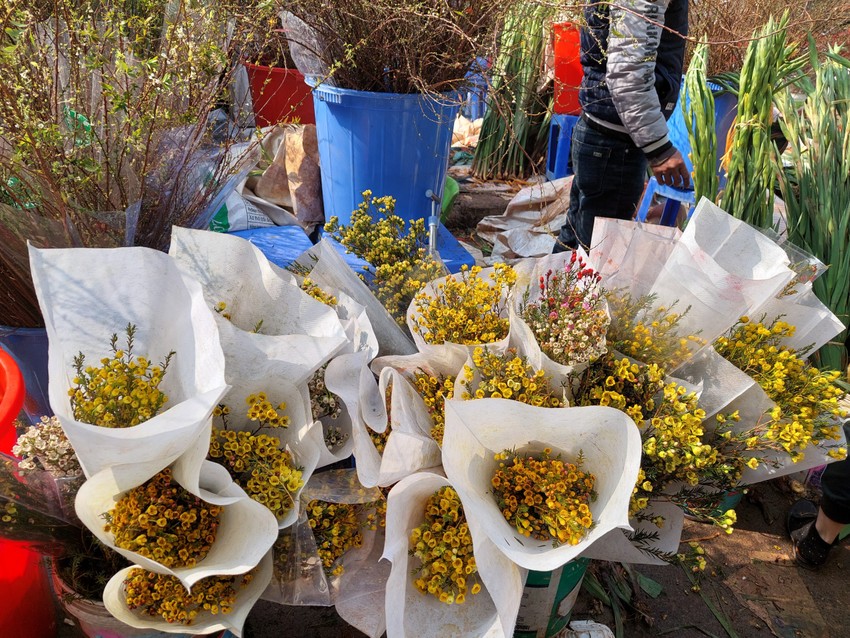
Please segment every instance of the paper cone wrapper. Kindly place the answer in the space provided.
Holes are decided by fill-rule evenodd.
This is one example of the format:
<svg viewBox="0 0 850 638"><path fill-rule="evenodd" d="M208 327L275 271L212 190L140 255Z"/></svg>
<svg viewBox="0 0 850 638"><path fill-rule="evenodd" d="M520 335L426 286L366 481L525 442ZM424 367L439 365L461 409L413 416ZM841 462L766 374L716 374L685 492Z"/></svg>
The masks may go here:
<svg viewBox="0 0 850 638"><path fill-rule="evenodd" d="M212 310L223 301L230 319L217 312L216 317L226 358L226 375L228 382L270 374L282 374L296 385L306 382L313 373L348 342L344 329L333 309L314 299L301 290L292 274L275 266L250 242L235 236L174 227L170 254L187 274L200 281L208 307ZM261 320L259 333L252 332Z"/></svg>
<svg viewBox="0 0 850 638"><path fill-rule="evenodd" d="M699 204L687 227L649 291L656 296L656 305L670 307L674 302L679 313L689 308L680 323L680 335L697 334L709 343L729 329L740 316L749 314L775 296L796 275L789 267L789 260L784 250L757 230L729 215L704 198Z"/></svg>
<svg viewBox="0 0 850 638"><path fill-rule="evenodd" d="M113 534L104 530L104 516L125 493L141 483L127 478L134 474L124 472L125 466L117 466L103 470L86 481L80 489L76 501L76 511L81 521L100 541L132 562L149 571L176 576L188 588L207 576L241 574L253 569L270 549L278 535L278 524L273 514L265 507L249 498L239 486L232 481L226 469L207 460L200 469L201 498L212 504L222 505L220 523L215 540L207 556L192 568L169 568L135 552L115 547ZM174 469L174 477L179 484L181 470L179 460Z"/></svg>
<svg viewBox="0 0 850 638"><path fill-rule="evenodd" d="M590 256L590 264L602 277L603 284L607 290L628 289L635 298L648 293L652 283L656 280L682 233L678 228L609 218L597 217L594 222Z"/></svg>
<svg viewBox="0 0 850 638"><path fill-rule="evenodd" d="M310 280L327 292L336 291L347 295L363 306L379 343L381 354L411 354L416 351L414 344L365 284L349 266L337 251L330 239L326 238L306 252L296 261L310 271Z"/></svg>
<svg viewBox="0 0 850 638"><path fill-rule="evenodd" d="M430 496L443 487L452 484L446 479L433 473L418 473L403 479L390 492L387 515L387 539L383 555L393 563L386 590L387 638L462 636L512 636L514 623L518 612L526 573L499 551L480 529L480 522L473 519L464 505L473 541L473 549L483 589L476 595L468 594L463 604L446 605L431 595L420 592L415 586L412 570L419 560L409 554L409 540L412 530L424 521L425 503Z"/></svg>
<svg viewBox="0 0 850 638"><path fill-rule="evenodd" d="M582 557L591 559L634 564L663 565L669 564L662 555L673 556L678 551L684 523L684 514L681 508L670 501L654 499L650 501L649 506L641 512L643 518L650 519L661 515L664 519L663 527L659 528L649 520L630 519L630 524L634 531L619 529L611 530L582 553ZM633 539L637 532L644 532L654 535L639 543Z"/></svg>
<svg viewBox="0 0 850 638"><path fill-rule="evenodd" d="M407 325L418 351L429 356L439 358L471 353L475 347L484 346L496 351L503 351L507 349L509 342L509 336L491 343L466 345L448 342L441 344L434 344L428 343L415 327L414 321L422 316L417 309L415 299L408 308L407 315ZM460 280L460 274L450 275L436 279L426 285L420 293L436 298L439 287L450 277L456 280ZM496 285L489 277L496 269L492 267L482 269L478 276L481 280L486 281L491 288ZM502 299L502 317L509 317L509 301L505 292ZM451 350L451 353L441 354L441 351Z"/></svg>
<svg viewBox="0 0 850 638"><path fill-rule="evenodd" d="M140 629L148 629L170 633L196 635L224 631L229 631L241 638L245 620L267 585L272 573L271 554L267 553L259 563L250 583L242 586L237 590L236 600L230 614L213 614L208 611L201 611L191 625L174 624L142 614L135 610L131 610L127 607L124 591L124 581L135 567L128 567L115 574L106 585L103 601L107 609L115 618L132 627Z"/></svg>
<svg viewBox="0 0 850 638"><path fill-rule="evenodd" d="M608 532L617 528L630 529L628 513L629 502L637 477L641 459L641 441L638 429L630 418L618 410L606 407L540 408L505 399L483 399L470 401L446 401L446 427L443 449L443 463L447 477L461 497L468 519L474 519L500 551L521 567L537 571L551 571L574 559ZM590 508L595 525L578 545L553 546L552 541L540 541L522 536L503 517L492 494L491 479L499 465L493 455L508 450L531 454L540 453L550 447L553 456L561 455L564 460L575 461L581 453L586 458L582 469L595 475L597 498Z"/></svg>
<svg viewBox="0 0 850 638"><path fill-rule="evenodd" d="M51 406L76 452L86 476L91 476L106 468L129 462L163 468L195 445L214 408L227 388L224 373L224 358L215 321L203 297L199 283L182 274L173 261L163 253L146 248L41 250L29 247L32 272L49 339L49 394ZM110 336L117 333L119 349L123 344L128 323L136 326L133 355L149 358L155 366L172 351L176 352L159 388L169 397L162 411L152 419L131 428L107 428L80 422L74 418L68 393L74 378L73 358L83 352L87 365L99 366L101 358L111 356Z"/></svg>

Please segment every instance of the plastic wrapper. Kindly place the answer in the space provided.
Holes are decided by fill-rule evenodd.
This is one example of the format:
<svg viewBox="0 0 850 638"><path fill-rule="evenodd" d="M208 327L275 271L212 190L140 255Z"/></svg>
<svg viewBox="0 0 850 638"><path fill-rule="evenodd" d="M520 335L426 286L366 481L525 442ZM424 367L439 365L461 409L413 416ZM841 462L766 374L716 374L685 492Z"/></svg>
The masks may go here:
<svg viewBox="0 0 850 638"><path fill-rule="evenodd" d="M133 461L144 474L153 475L144 466L162 468L193 447L208 426L210 414L226 390L224 358L215 321L198 282L181 273L172 259L163 253L145 248L41 250L30 248L33 277L49 339L49 394L51 406L76 452L86 476L92 476L103 469ZM80 352L95 366L101 357L110 357L110 335L120 335L129 323L137 326L133 353L159 362L171 351L176 352L160 386L169 399L160 413L149 420L130 428L108 428L75 421L68 394L74 377L74 359Z"/></svg>
<svg viewBox="0 0 850 638"><path fill-rule="evenodd" d="M449 356L440 354L440 350L452 350L457 352L470 354L476 347L485 346L492 350L501 352L507 349L509 345L509 334L502 339L491 343L466 345L448 342L441 344L432 344L427 342L417 330L414 324L414 320L421 316L416 307L415 301L412 301L407 312L407 325L419 352L432 356ZM438 286L445 282L449 276L453 277L456 281L460 279L460 275L448 275L429 282L420 292L436 298ZM492 266L481 270L478 277L487 283L491 288L496 285L489 277L495 270ZM500 316L506 319L509 315L509 308L508 293L502 293L502 311Z"/></svg>
<svg viewBox="0 0 850 638"><path fill-rule="evenodd" d="M317 475L301 496L305 505L315 499L333 503L365 506L360 514L362 523L362 544L345 552L332 567L342 566L342 573L333 575L326 572L318 552L316 540L305 510L296 525L283 531L274 547L274 574L271 582L263 595L264 599L283 604L319 606L338 605L348 613L355 625L369 635L380 635L384 629L382 606L388 569L378 563L380 555L377 550L381 534L367 528L364 514L372 508L368 507L384 498L379 489L363 487L358 481L354 470L333 470ZM368 606L368 613L357 609L358 605Z"/></svg>
<svg viewBox="0 0 850 638"><path fill-rule="evenodd" d="M682 335L698 335L709 343L722 334L742 316L748 314L775 296L795 276L789 267L789 260L785 252L772 241L753 228L729 215L703 198L648 293L656 295L656 305L669 307L675 302L680 313L689 308L679 325Z"/></svg>
<svg viewBox="0 0 850 638"><path fill-rule="evenodd" d="M537 370L544 370L552 379L552 385L556 387L566 387L569 383L570 376L578 375L589 366L589 361L568 366L556 362L543 352L532 329L521 317L522 309L525 303L531 303L539 301L541 297L541 291L538 284L540 277L545 275L547 271L563 271L573 252L562 252L535 260L523 260L515 265L514 269L517 273L517 279L510 308L510 329L509 340L511 347L516 347L519 353L527 357L528 363ZM576 253L587 261L587 256L580 248ZM607 311L607 303L603 299L603 304ZM571 397L564 397L568 404Z"/></svg>
<svg viewBox="0 0 850 638"><path fill-rule="evenodd" d="M603 285L609 290L621 288L629 290L633 296L641 296L648 293L651 285L657 277L682 234L678 228L609 218L597 217L594 223L590 255L590 264L602 277Z"/></svg>
<svg viewBox="0 0 850 638"><path fill-rule="evenodd" d="M296 385L304 384L320 366L343 348L348 341L344 329L332 309L311 297L299 288L293 275L271 264L261 252L248 241L223 234L175 228L172 233L171 255L185 272L200 282L209 308L215 310L222 302L227 306L215 316L226 360L225 376L229 383L238 380L284 377Z"/></svg>
<svg viewBox="0 0 850 638"><path fill-rule="evenodd" d="M387 584L386 609L388 638L414 637L419 638L451 636L513 636L514 624L520 606L526 573L497 548L481 528L482 522L476 519L465 509L473 543L473 551L483 589L477 594L467 595L465 603L448 605L416 589L411 574L411 566L419 560L410 554L409 540L412 530L423 522L425 505L428 498L442 487L452 485L447 479L433 473L418 473L401 480L390 493L387 514L387 540L383 556L392 562L392 570Z"/></svg>
<svg viewBox="0 0 850 638"><path fill-rule="evenodd" d="M191 625L171 624L159 618L154 618L127 608L124 592L124 581L134 567L125 568L114 575L107 584L104 591L104 603L108 611L120 621L135 628L148 629L170 633L196 635L222 631L228 631L241 638L244 624L249 613L269 582L272 573L271 552L267 552L259 563L251 581L247 584L238 588L235 603L229 614L213 614L208 611L201 611Z"/></svg>
<svg viewBox="0 0 850 638"><path fill-rule="evenodd" d="M584 551L581 556L588 559L637 564L663 565L670 562L664 558L674 556L678 550L683 529L684 513L678 505L666 500L651 499L648 507L641 511L641 520L631 518L630 523L632 530L615 529L610 531ZM649 519L660 516L664 518L663 524L660 528Z"/></svg>
<svg viewBox="0 0 850 638"><path fill-rule="evenodd" d="M569 562L610 531L617 528L629 529L628 505L638 474L642 449L639 431L632 420L624 413L609 407L540 408L505 399L481 399L473 401L447 401L443 459L446 475L461 497L468 519L474 519L493 543L509 558L521 567L537 571L550 571ZM581 452L585 458L583 470L595 474L597 498L590 506L595 525L579 544L554 547L551 541L540 541L521 536L504 518L492 494L491 479L498 465L493 455L509 450L525 453L539 453L549 447L554 457L560 453L565 460L575 460Z"/></svg>
<svg viewBox="0 0 850 638"><path fill-rule="evenodd" d="M322 451L325 447L322 431L321 423L313 421L309 406L305 403L301 391L295 386L287 381L284 375L279 374L263 378L251 379L236 383L222 400L231 409L227 419L227 426L229 430L254 432L257 428L257 423L249 420L246 414L246 399L249 395L264 392L268 397L270 403L275 406L282 402L286 404L286 408L278 411L290 418L288 427L265 428L260 432L280 441L280 448L291 452L293 465L301 469L303 483L307 483L318 465ZM279 522L281 528L294 524L299 516L299 489L294 496L293 506ZM214 419L215 427L223 427L218 419Z"/></svg>
<svg viewBox="0 0 850 638"><path fill-rule="evenodd" d="M113 534L104 530L104 516L125 493L144 482L137 480L131 466L116 466L105 469L93 476L80 488L76 501L76 510L80 519L100 541L132 562L146 570L177 577L185 587L190 588L195 583L208 576L242 574L254 568L271 548L278 534L278 524L274 515L264 506L250 499L240 487L232 481L226 469L209 461L203 462L200 470L199 489L193 489L184 475L192 473L192 461L184 458L177 461L172 467L174 481L209 503L222 506L217 534L208 554L193 567L170 568L132 551L115 547Z"/></svg>
<svg viewBox="0 0 850 638"><path fill-rule="evenodd" d="M295 15L287 11L280 11L280 17L283 31L287 38L291 54L297 69L306 77L313 77L320 78L329 84L333 84L330 79L326 79L329 75L327 67L323 60L323 53L324 46L315 30Z"/></svg>
<svg viewBox="0 0 850 638"><path fill-rule="evenodd" d="M380 353L384 355L395 354L411 354L416 351L416 347L366 285L348 265L330 241L327 237L296 260L300 266L310 271L310 280L326 291L336 291L344 293L363 306L380 345Z"/></svg>

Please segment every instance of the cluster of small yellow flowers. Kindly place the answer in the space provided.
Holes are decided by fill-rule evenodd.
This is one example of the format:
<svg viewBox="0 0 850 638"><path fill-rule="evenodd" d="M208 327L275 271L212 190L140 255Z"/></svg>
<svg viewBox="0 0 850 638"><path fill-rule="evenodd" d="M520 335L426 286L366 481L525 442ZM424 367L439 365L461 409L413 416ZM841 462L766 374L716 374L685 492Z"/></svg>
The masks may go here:
<svg viewBox="0 0 850 638"><path fill-rule="evenodd" d="M607 297L612 320L608 330L607 339L609 348L645 363L653 363L663 366L668 370L674 369L691 356L692 350L705 345L706 341L695 335L681 335L679 325L682 319L688 313L689 308L680 313L674 312L674 307L654 306L655 295L645 295L634 299L626 290L608 291Z"/></svg>
<svg viewBox="0 0 850 638"><path fill-rule="evenodd" d="M325 383L325 375L328 363L315 372L308 382L308 387L311 403L311 408L313 419L318 420L325 417L336 419L342 413L342 402L340 398L329 390Z"/></svg>
<svg viewBox="0 0 850 638"><path fill-rule="evenodd" d="M413 321L414 328L428 344L442 344L448 342L469 345L493 343L507 336L509 328L509 321L504 312L505 301L516 280L516 272L507 264L497 264L487 280L481 277L481 267L475 265L470 269L463 265L459 276L449 275L437 287L435 297L423 291L414 297L414 306L419 315Z"/></svg>
<svg viewBox="0 0 850 638"><path fill-rule="evenodd" d="M129 550L156 561L167 567L193 567L206 556L216 538L221 510L219 506L209 504L190 493L173 480L170 468L166 468L141 485L128 491L105 516L106 522L105 531L113 533L115 546Z"/></svg>
<svg viewBox="0 0 850 638"><path fill-rule="evenodd" d="M301 283L300 288L311 297L322 303L331 307L337 306L338 302L336 297L326 292L320 287L312 281L309 277L305 277Z"/></svg>
<svg viewBox="0 0 850 638"><path fill-rule="evenodd" d="M334 503L318 500L311 500L307 506L307 513L309 526L313 531L319 556L326 573L331 576L340 575L344 570L343 562L338 562L343 555L351 549L362 546L363 539L362 532L364 524L360 517L361 507L357 505L341 503Z"/></svg>
<svg viewBox="0 0 850 638"><path fill-rule="evenodd" d="M246 401L249 406L248 415L250 420L259 422L260 426L252 432L228 430L227 417L231 410L225 405L218 406L214 412L215 416L221 417L224 428L213 427L209 450L209 458L221 464L227 469L236 483L242 487L251 498L265 506L280 520L294 507L294 495L304 484L302 471L294 465L291 454L280 447L280 439L258 432L264 428L286 427L290 420L276 411L267 400L264 393L248 396ZM280 403L279 408L284 409L286 404Z"/></svg>
<svg viewBox="0 0 850 638"><path fill-rule="evenodd" d="M691 572L697 576L704 571L707 565L705 554L705 550L700 546L698 542L692 541L689 544L689 549L687 553L680 553L676 554L676 560L683 566L690 569ZM700 588L698 581L692 578L692 590L698 592Z"/></svg>
<svg viewBox="0 0 850 638"><path fill-rule="evenodd" d="M704 478L722 479L728 484L734 485L740 477L743 461L738 454L723 454L723 444L731 435L731 422L737 419L737 414L723 416L710 441L703 427L705 412L699 407L696 394L673 382L664 384L664 371L655 364L643 365L608 354L590 366L579 383L575 395L575 404L609 406L621 410L633 419L640 429L643 443L643 456L641 468L629 510L633 514L647 507L650 495L672 481L682 481L694 487Z"/></svg>
<svg viewBox="0 0 850 638"><path fill-rule="evenodd" d="M538 407L564 407L563 399L553 392L550 388L551 379L541 370L535 371L524 357L518 355L513 347L502 354L491 352L485 348L478 347L473 351L472 360L475 368L465 365L458 385L462 391L461 398L466 399L499 398L510 399ZM477 385L473 388L473 380L476 369L481 377Z"/></svg>
<svg viewBox="0 0 850 638"><path fill-rule="evenodd" d="M499 465L491 481L496 501L506 520L522 535L540 540L552 540L554 546L565 544L575 545L579 543L594 524L589 504L596 499L594 474L581 470L583 459L580 455L575 464L564 462L559 457L551 458L551 450L547 448L540 455L520 454L507 451L495 455Z"/></svg>
<svg viewBox="0 0 850 638"><path fill-rule="evenodd" d="M159 388L174 353L170 352L159 366L152 366L150 361L143 357L135 357L132 352L136 330L135 325L129 324L126 328L126 349L118 349L118 334L113 334L111 340L112 356L100 359L101 367L85 366L85 354L79 353L74 359L74 367L76 374L73 380L74 386L68 392L75 420L104 427L123 428L135 426L155 416L169 399Z"/></svg>
<svg viewBox="0 0 850 638"><path fill-rule="evenodd" d="M422 563L413 569L414 583L419 592L431 594L445 604L463 604L468 593L477 594L481 590L471 536L459 496L453 488L444 486L427 499L425 506L425 518L423 523L412 530L410 537L410 552Z"/></svg>
<svg viewBox="0 0 850 638"><path fill-rule="evenodd" d="M540 299L529 303L530 290L526 291L521 313L544 353L554 361L564 365L574 365L594 360L606 351L606 333L610 320L605 308L605 294L600 285L601 276L585 265L584 260L574 252L564 270L555 272L549 270L538 282Z"/></svg>
<svg viewBox="0 0 850 638"><path fill-rule="evenodd" d="M406 327L406 311L412 299L426 283L442 275L444 267L427 252L427 236L423 219L412 220L408 226L402 218L394 214L395 200L391 197L372 197L372 191L363 191L363 200L353 212L348 226L340 226L337 217L332 217L325 229L350 252L369 263L374 270L371 276L360 276L400 326Z"/></svg>
<svg viewBox="0 0 850 638"><path fill-rule="evenodd" d="M223 301L219 301L214 307L215 312L220 315L225 319L232 322L232 317L231 313L227 309L227 304ZM263 319L259 319L250 332L259 334L262 328L264 321Z"/></svg>
<svg viewBox="0 0 850 638"><path fill-rule="evenodd" d="M4 501L0 510L0 521L6 524L13 523L17 523L17 517L18 511L13 501Z"/></svg>
<svg viewBox="0 0 850 638"><path fill-rule="evenodd" d="M767 325L742 317L728 335L717 339L714 346L718 353L753 378L776 405L752 431L747 441L747 449L762 449L783 450L796 462L808 446L823 440L839 440L840 419L847 416L839 404L845 393L835 383L841 375L838 371L821 371L803 359L797 351L782 345L782 341L794 335L795 327L778 319ZM846 449L835 449L830 452L835 458L845 458Z"/></svg>
<svg viewBox="0 0 850 638"><path fill-rule="evenodd" d="M194 584L190 593L176 577L151 572L138 568L130 571L124 581L124 594L127 605L130 610L140 609L145 615L162 619L171 624L176 623L190 626L200 613L207 612L214 615L231 613L236 600L238 587L243 587L249 584L253 578L253 571L240 576L222 576L205 578Z"/></svg>
<svg viewBox="0 0 850 638"><path fill-rule="evenodd" d="M415 372L413 378L414 384L425 404L432 419L431 435L438 444L442 446L445 422L445 400L453 398L455 377L440 374L432 375L420 369Z"/></svg>

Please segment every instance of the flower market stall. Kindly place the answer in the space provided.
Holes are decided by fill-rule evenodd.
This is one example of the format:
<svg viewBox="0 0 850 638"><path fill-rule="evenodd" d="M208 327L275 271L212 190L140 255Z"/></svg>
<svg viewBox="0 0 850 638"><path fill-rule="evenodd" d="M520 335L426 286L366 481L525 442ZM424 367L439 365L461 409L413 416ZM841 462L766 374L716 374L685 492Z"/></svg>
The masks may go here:
<svg viewBox="0 0 850 638"><path fill-rule="evenodd" d="M20 86L0 99L0 294L20 301L9 322L43 331L47 341L45 401L0 460L0 539L25 542L43 556L64 612L85 636L246 635L246 620L258 605L330 608L365 636L535 638L564 635L590 561L704 569L705 559L679 554L686 517L699 518L725 538L737 525L733 498L754 484L818 468L847 457L840 344L846 332L847 175L835 176L832 152L813 143L806 154L794 147L781 177L775 148L760 157L750 125L765 115L748 95L781 107L785 136L800 143L847 136L848 61L835 51L821 61L812 48L813 79L801 79L802 58L767 31L744 62L731 148L750 150L718 159L717 140L702 139L715 105L705 77L709 48L700 47L684 85L699 202L683 229L599 217L589 249L503 261L457 258L429 241L429 201L398 210L385 184L346 184L346 210L328 209L327 224L307 238L295 214L267 227L301 234L277 246L207 229L236 185L287 172L289 133L307 143L305 129L229 132L226 144L213 144L214 107L232 91L230 73L264 45L237 1L213 8L177 1L147 20L93 7L47 26L37 10L16 5L1 16L9 23L0 69L44 45L57 65L39 78L60 97L47 103L55 130L13 137L11 96L33 109ZM527 68L508 45L522 40L525 2L503 15L465 1L429 12L412 2L385 33L357 16L386 20L391 2L356 2L344 21L328 3L297 0L282 20L296 62L317 64L325 97L357 87L368 70L367 91L388 95L454 92L484 39L503 43L494 69ZM393 52L396 37L406 58L387 63L347 49L341 25ZM446 58L428 85L429 50L413 47L449 28L459 61ZM770 228L769 218L775 181L788 202L787 233ZM771 86L752 92L753 68L782 52ZM162 56L177 66L154 82L137 70ZM546 115L527 117L523 146L536 146ZM438 169L420 177L439 195L447 162L440 154ZM836 239L823 242L804 211L811 206ZM76 45L91 67L91 83L69 59ZM528 84L515 104L539 102L539 90ZM514 174L493 156L479 169ZM100 39L82 24L114 26ZM543 34L526 45L544 58ZM501 130L504 114L491 116L490 136ZM322 160L324 185L340 178ZM803 96L775 87L794 80ZM554 20L550 6L528 14ZM0 398L15 411L23 397ZM322 153L334 141L319 130ZM217 33L214 47L196 29ZM823 174L833 196L817 191ZM153 37L154 17L167 26ZM130 140L116 152L116 135ZM504 143L492 137L489 154Z"/></svg>

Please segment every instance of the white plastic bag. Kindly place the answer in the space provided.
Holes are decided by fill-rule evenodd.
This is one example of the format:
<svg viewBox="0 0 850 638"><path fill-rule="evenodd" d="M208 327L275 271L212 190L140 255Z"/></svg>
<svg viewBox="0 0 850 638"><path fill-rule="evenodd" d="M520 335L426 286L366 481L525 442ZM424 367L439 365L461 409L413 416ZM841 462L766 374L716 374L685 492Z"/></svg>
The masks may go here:
<svg viewBox="0 0 850 638"><path fill-rule="evenodd" d="M171 624L161 619L152 618L129 608L126 603L124 591L124 581L135 567L128 567L115 574L105 587L103 601L108 611L120 621L132 627L181 634L205 634L222 631L232 632L236 637L241 637L245 620L266 587L271 577L271 554L269 551L259 563L251 581L246 585L237 588L236 600L229 614L213 614L208 611L201 611L191 625Z"/></svg>
<svg viewBox="0 0 850 638"><path fill-rule="evenodd" d="M606 407L540 408L505 399L482 399L471 401L447 401L443 459L446 475L461 497L468 519L475 519L490 540L516 564L535 571L550 571L572 560L608 532L617 528L630 529L628 513L629 502L637 477L641 459L641 443L639 431L632 420L621 411ZM595 475L597 499L590 507L595 525L578 545L553 546L552 541L539 541L521 536L504 518L492 494L491 479L498 465L493 455L508 450L529 453L539 453L549 447L554 455L561 454L566 461L584 455L584 470Z"/></svg>
<svg viewBox="0 0 850 638"><path fill-rule="evenodd" d="M254 568L271 548L278 534L278 523L273 514L264 506L250 499L240 487L232 481L226 469L219 465L208 461L204 462L200 470L200 489L196 491L184 481L181 465L186 459L180 459L173 465L173 479L186 489L207 502L221 506L220 522L215 539L207 555L193 567L171 568L132 551L116 547L113 534L104 530L104 514L113 509L117 501L129 491L145 481L138 481L131 466L116 466L105 469L88 479L79 490L75 504L77 513L83 524L105 545L146 570L177 577L185 587L190 588L195 583L208 576L242 574Z"/></svg>
<svg viewBox="0 0 850 638"><path fill-rule="evenodd" d="M29 248L33 277L50 342L48 367L50 403L77 454L86 476L91 476L108 467L129 462L156 467L167 466L194 445L207 424L212 411L227 388L224 372L224 358L215 321L197 282L181 273L169 256L147 248L41 250ZM75 421L68 393L74 377L74 357L83 352L87 363L97 366L101 358L111 356L110 337L116 333L119 347L125 342L122 335L129 323L136 326L133 354L158 362L172 351L176 352L159 388L169 397L161 413L132 428L108 428Z"/></svg>
<svg viewBox="0 0 850 638"><path fill-rule="evenodd" d="M525 580L525 572L497 549L480 527L481 521L474 519L464 505L472 539L476 565L483 587L477 595L467 595L465 603L448 605L416 589L411 576L411 566L419 561L410 555L409 540L412 530L423 522L425 503L429 497L444 486L452 486L447 479L433 473L418 473L403 479L390 492L387 515L387 540L383 556L393 562L386 592L387 638L462 636L512 636Z"/></svg>

